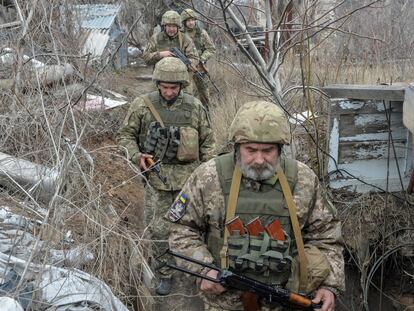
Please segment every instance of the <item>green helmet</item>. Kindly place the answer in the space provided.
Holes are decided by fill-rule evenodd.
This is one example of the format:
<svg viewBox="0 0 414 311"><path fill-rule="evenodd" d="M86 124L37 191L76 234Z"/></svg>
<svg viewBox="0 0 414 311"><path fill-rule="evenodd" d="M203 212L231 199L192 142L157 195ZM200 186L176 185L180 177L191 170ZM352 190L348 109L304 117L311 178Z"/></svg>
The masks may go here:
<svg viewBox="0 0 414 311"><path fill-rule="evenodd" d="M181 16L181 22L183 23L188 19L192 18L197 19L197 17L195 13L192 9L186 9L182 11Z"/></svg>
<svg viewBox="0 0 414 311"><path fill-rule="evenodd" d="M268 143L289 144L291 136L287 120L282 110L273 103L264 101L253 101L245 104L238 110L230 128L229 140L235 143L247 143L251 142L262 143Z"/></svg>
<svg viewBox="0 0 414 311"><path fill-rule="evenodd" d="M176 27L181 27L181 20L180 16L176 11L170 10L171 11L166 11L163 15L161 21L161 26L164 26L168 24L172 24L178 26Z"/></svg>
<svg viewBox="0 0 414 311"><path fill-rule="evenodd" d="M155 68L153 74L152 80L157 83L158 82L181 83L183 87L189 86L189 76L187 70L187 68L183 62L177 58L173 57L164 57L160 61L156 63Z"/></svg>

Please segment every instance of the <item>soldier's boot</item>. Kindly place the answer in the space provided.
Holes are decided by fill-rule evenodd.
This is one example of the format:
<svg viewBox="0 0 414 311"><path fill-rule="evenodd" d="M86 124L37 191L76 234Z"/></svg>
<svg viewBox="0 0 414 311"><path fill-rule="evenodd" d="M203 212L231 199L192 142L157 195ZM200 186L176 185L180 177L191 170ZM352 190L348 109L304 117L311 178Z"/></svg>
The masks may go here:
<svg viewBox="0 0 414 311"><path fill-rule="evenodd" d="M170 294L172 285L171 278L172 277L161 277L159 278L158 278L156 286L156 294L164 296Z"/></svg>

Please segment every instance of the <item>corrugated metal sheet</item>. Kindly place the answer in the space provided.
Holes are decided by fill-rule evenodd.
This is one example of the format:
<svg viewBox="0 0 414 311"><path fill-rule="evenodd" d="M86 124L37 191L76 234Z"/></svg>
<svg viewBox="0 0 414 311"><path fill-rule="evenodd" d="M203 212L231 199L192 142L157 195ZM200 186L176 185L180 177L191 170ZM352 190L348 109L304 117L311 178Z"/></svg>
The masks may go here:
<svg viewBox="0 0 414 311"><path fill-rule="evenodd" d="M103 52L107 45L109 40L109 30L105 30L94 29L85 31L85 42L83 46L83 52L84 54L91 53L91 57L93 58L102 56Z"/></svg>
<svg viewBox="0 0 414 311"><path fill-rule="evenodd" d="M91 5L78 5L74 6L74 9L77 13L77 17L80 23L81 28L86 29L110 29L112 26L120 10L120 5L89 4Z"/></svg>

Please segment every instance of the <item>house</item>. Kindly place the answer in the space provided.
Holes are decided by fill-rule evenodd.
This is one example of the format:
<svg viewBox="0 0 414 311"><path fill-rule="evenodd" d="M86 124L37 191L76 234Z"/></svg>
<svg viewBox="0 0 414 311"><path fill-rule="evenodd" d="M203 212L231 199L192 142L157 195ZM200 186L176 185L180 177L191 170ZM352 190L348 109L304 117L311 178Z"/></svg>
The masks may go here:
<svg viewBox="0 0 414 311"><path fill-rule="evenodd" d="M127 66L127 51L126 32L121 28L118 16L120 12L121 6L109 4L88 4L84 5L75 5L72 7L73 11L73 17L78 30L80 34L80 44L83 54L90 54L91 59L95 60L99 59L105 61L115 53L113 61L114 67L118 69Z"/></svg>

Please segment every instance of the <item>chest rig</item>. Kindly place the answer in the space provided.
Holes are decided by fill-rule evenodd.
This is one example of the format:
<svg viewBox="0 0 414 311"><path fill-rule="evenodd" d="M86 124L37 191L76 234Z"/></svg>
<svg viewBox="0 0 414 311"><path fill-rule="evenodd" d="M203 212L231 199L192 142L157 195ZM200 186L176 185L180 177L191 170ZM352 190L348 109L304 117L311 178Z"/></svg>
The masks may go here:
<svg viewBox="0 0 414 311"><path fill-rule="evenodd" d="M187 31L187 33L193 41L196 48L199 53L202 54L199 52L203 52L203 48L202 39L201 37L202 31L200 27L196 26L194 29L190 30Z"/></svg>
<svg viewBox="0 0 414 311"><path fill-rule="evenodd" d="M176 164L181 162L176 157L180 142L180 129L183 127L195 127L192 123L192 113L194 106L193 102L194 98L184 93L180 107L176 110L170 110L160 102L160 96L157 90L147 95L144 100L151 111L154 121L149 124L143 124L140 131L139 140L141 143L141 150L154 155L164 163Z"/></svg>
<svg viewBox="0 0 414 311"><path fill-rule="evenodd" d="M184 38L183 40L183 35L179 30L177 34L174 38L170 38L163 31L158 33L156 37L157 49L159 51L166 51L173 47L175 47L183 51L184 47L183 44Z"/></svg>
<svg viewBox="0 0 414 311"><path fill-rule="evenodd" d="M227 237L228 248L227 257L229 269L243 274L259 281L274 285L284 285L290 276L292 257L296 250L296 246L288 210L280 183L276 181L274 185L262 183L258 189L249 186L242 180L238 194L235 215L239 217L242 223L246 224L256 217L265 225L275 219L279 220L286 237L284 241L271 239L267 233L263 233L257 236L237 234L237 231ZM229 203L233 176L235 168L234 161L234 154L230 153L216 158L216 166L227 207ZM214 257L217 264L219 263L224 239L224 219L222 225L219 229L213 227L207 235L207 244ZM296 161L280 157L279 162L288 182L290 190L293 191L296 183L297 167Z"/></svg>

